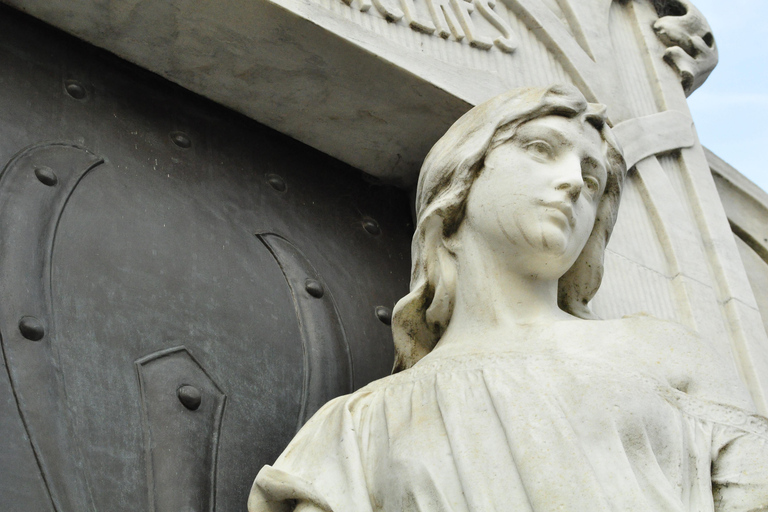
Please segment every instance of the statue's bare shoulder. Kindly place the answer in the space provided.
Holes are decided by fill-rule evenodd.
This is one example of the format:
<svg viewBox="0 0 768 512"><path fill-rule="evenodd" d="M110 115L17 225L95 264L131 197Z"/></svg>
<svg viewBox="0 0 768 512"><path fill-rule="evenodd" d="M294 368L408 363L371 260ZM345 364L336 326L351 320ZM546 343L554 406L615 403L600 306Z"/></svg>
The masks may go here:
<svg viewBox="0 0 768 512"><path fill-rule="evenodd" d="M648 315L632 315L616 321L623 328L616 330L627 344L628 357L635 356L651 368L655 366L659 368L674 387L696 398L732 405L748 410L753 410L754 406L738 375L733 363L734 357L725 343L719 350L712 346L697 333L680 323L661 319Z"/></svg>

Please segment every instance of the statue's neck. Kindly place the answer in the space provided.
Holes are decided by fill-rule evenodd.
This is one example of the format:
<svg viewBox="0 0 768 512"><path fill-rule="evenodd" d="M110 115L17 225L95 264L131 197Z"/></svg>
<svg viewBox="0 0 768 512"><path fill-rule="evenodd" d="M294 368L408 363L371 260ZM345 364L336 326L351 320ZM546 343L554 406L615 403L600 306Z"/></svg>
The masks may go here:
<svg viewBox="0 0 768 512"><path fill-rule="evenodd" d="M476 240L470 244L464 244L457 254L457 270L455 278L455 301L449 325L442 338L447 342L470 343L479 336L495 338L496 334L507 335L523 326L545 325L556 321L573 320L572 316L560 310L557 304L558 279L545 279L533 272L521 272L512 263L514 256L490 250L482 241Z"/></svg>

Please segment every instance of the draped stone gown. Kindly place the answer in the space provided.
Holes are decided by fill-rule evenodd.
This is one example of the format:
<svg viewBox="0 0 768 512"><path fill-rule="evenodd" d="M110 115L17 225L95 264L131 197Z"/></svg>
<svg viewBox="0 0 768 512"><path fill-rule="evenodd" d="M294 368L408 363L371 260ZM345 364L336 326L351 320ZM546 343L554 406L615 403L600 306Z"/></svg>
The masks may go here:
<svg viewBox="0 0 768 512"><path fill-rule="evenodd" d="M250 512L292 510L298 500L310 501L323 510L338 512L590 511L685 512L768 510L768 419L737 408L690 396L650 371L641 371L634 360L604 362L594 357L577 358L552 352L529 354L499 352L451 357L427 357L411 369L373 383L352 394L332 400L307 423L273 466L265 466L256 478L249 501Z"/></svg>

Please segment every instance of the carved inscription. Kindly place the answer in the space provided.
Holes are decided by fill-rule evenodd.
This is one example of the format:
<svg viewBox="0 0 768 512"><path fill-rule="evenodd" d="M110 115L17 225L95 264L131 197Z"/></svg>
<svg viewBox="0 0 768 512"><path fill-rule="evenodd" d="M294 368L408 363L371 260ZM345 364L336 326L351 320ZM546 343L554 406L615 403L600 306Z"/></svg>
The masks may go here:
<svg viewBox="0 0 768 512"><path fill-rule="evenodd" d="M459 42L466 40L470 46L488 51L494 46L507 53L513 52L517 46L517 39L507 21L495 11L496 0L341 0L350 7L356 6L361 12L377 13L392 23L405 23L412 29L426 34L430 34Z"/></svg>

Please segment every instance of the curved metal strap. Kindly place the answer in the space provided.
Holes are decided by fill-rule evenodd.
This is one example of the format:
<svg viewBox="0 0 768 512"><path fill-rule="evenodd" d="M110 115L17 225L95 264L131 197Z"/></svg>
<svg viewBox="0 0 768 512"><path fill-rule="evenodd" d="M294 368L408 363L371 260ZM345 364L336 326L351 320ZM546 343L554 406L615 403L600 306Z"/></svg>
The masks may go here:
<svg viewBox="0 0 768 512"><path fill-rule="evenodd" d="M304 350L304 387L302 395L302 406L298 423L298 428L326 402L332 398L351 392L353 388L352 363L348 345L339 315L330 293L317 272L304 255L291 243L281 236L271 233L257 234L257 237L266 245L279 264L291 290L301 331Z"/></svg>
<svg viewBox="0 0 768 512"><path fill-rule="evenodd" d="M219 433L226 400L226 395L185 347L175 347L149 355L135 362L140 384L147 464L149 499L153 512L174 512L181 511L212 512L214 508Z"/></svg>
<svg viewBox="0 0 768 512"><path fill-rule="evenodd" d="M0 177L0 217L3 221L0 236L0 330L7 367L22 418L55 509L60 511L93 508L82 476L72 478L72 472L81 472L80 456L69 425L62 379L57 370L58 361L54 345L55 330L51 307L50 268L56 229L62 213L72 192L85 175L104 161L84 148L66 143L49 143L35 146L20 153L6 167Z"/></svg>

